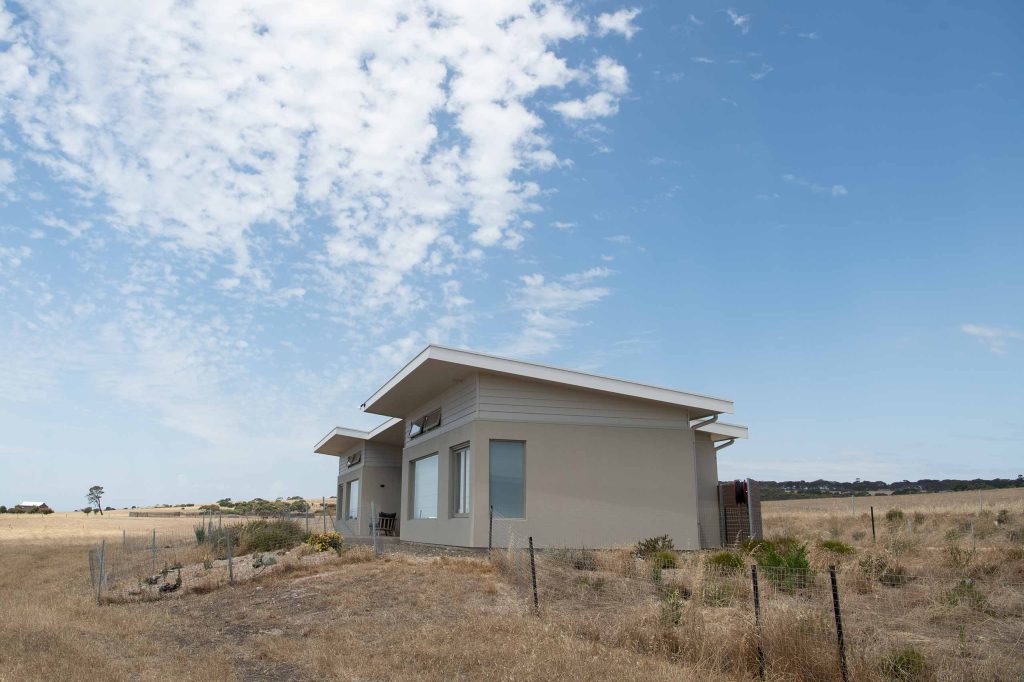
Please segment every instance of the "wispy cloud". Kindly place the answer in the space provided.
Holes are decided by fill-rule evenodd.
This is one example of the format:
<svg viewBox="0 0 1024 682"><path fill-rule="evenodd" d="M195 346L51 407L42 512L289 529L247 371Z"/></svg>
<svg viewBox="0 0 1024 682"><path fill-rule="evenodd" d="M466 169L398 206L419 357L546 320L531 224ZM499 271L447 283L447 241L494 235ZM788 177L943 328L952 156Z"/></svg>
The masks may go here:
<svg viewBox="0 0 1024 682"><path fill-rule="evenodd" d="M809 40L817 40L820 36L815 32L804 32L796 34L801 38Z"/></svg>
<svg viewBox="0 0 1024 682"><path fill-rule="evenodd" d="M959 328L964 333L975 338L988 347L992 353L1002 355L1007 353L1009 344L1024 341L1024 331L1015 330L975 324L964 324Z"/></svg>
<svg viewBox="0 0 1024 682"><path fill-rule="evenodd" d="M785 174L781 177L785 182L808 190L815 193L824 193L836 197L848 196L848 191L845 186L840 184L826 185L819 184L805 179L792 174Z"/></svg>
<svg viewBox="0 0 1024 682"><path fill-rule="evenodd" d="M523 326L516 339L502 348L502 353L518 356L534 356L546 354L560 347L564 337L580 325L573 314L606 298L611 290L595 283L607 277L613 272L605 267L596 267L581 272L569 274L557 279L551 279L541 274L533 274L522 277L520 286L512 292L511 306L522 314Z"/></svg>
<svg viewBox="0 0 1024 682"><path fill-rule="evenodd" d="M556 229L564 231L570 231L576 226L576 222L560 221L554 221L549 224Z"/></svg>
<svg viewBox="0 0 1024 682"><path fill-rule="evenodd" d="M688 19L691 23L697 26L703 26L705 22L693 14L689 14Z"/></svg>
<svg viewBox="0 0 1024 682"><path fill-rule="evenodd" d="M762 79L774 71L774 67L767 64L762 64L761 68L751 74L751 78L755 80L760 80Z"/></svg>
<svg viewBox="0 0 1024 682"><path fill-rule="evenodd" d="M605 13L598 16L596 20L597 30L598 35L602 37L610 33L618 33L624 36L628 40L632 38L640 29L633 23L637 16L640 14L641 10L637 8L629 8L616 11L613 13Z"/></svg>
<svg viewBox="0 0 1024 682"><path fill-rule="evenodd" d="M730 7L726 12L733 26L740 30L742 34L746 34L750 31L751 25L751 15L742 15Z"/></svg>
<svg viewBox="0 0 1024 682"><path fill-rule="evenodd" d="M702 56L691 57L691 61L698 63L707 64L711 64L715 63L715 60L711 58Z"/></svg>

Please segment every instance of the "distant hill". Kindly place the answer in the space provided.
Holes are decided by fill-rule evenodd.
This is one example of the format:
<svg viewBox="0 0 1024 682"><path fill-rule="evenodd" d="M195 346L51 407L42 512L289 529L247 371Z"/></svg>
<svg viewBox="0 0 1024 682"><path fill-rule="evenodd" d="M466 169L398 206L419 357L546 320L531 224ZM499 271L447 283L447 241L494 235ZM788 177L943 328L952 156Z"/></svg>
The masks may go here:
<svg viewBox="0 0 1024 682"><path fill-rule="evenodd" d="M901 481L889 483L882 481L863 481L859 479L853 482L819 480L809 481L759 481L761 489L761 500L781 500L880 495L999 489L1020 487L1024 489L1024 475L1019 475L1014 479L974 479L970 480L954 479L923 479L916 481Z"/></svg>

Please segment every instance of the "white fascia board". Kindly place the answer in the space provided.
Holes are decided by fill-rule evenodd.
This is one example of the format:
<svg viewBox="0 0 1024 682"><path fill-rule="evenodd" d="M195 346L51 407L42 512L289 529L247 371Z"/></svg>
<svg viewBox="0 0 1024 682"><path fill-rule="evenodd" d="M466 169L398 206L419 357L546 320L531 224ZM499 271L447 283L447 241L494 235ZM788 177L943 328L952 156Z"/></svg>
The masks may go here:
<svg viewBox="0 0 1024 682"><path fill-rule="evenodd" d="M354 441L363 441L367 440L370 434L365 431L340 427L336 427L317 443L313 451L318 454L325 454L333 456L341 456L338 453L322 452L322 450L331 439L339 438L350 439ZM348 446L354 445L354 442Z"/></svg>
<svg viewBox="0 0 1024 682"><path fill-rule="evenodd" d="M741 438L745 439L748 438L748 428L745 426L720 422L714 422L698 427L696 430L700 432L707 433L713 436L718 436L724 439Z"/></svg>
<svg viewBox="0 0 1024 682"><path fill-rule="evenodd" d="M476 352L432 345L427 347L371 396L361 407L371 413L375 404L424 363L431 359L481 370L637 398L705 410L714 413L733 413L733 401L691 393L573 370L499 357Z"/></svg>

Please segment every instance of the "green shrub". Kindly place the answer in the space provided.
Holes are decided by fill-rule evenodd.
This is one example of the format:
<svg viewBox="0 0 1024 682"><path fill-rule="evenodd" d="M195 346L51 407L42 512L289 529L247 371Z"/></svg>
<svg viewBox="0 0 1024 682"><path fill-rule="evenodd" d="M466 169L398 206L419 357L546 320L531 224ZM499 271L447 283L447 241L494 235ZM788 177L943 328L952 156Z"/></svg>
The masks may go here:
<svg viewBox="0 0 1024 682"><path fill-rule="evenodd" d="M645 559L658 552L663 551L670 551L674 549L674 544L671 538L667 535L663 535L644 539L638 542L633 551L637 556Z"/></svg>
<svg viewBox="0 0 1024 682"><path fill-rule="evenodd" d="M903 520L904 516L904 512L899 508L892 508L887 511L885 515L885 520L891 524L895 524Z"/></svg>
<svg viewBox="0 0 1024 682"><path fill-rule="evenodd" d="M728 582L707 582L700 591L700 596L703 603L708 606L717 607L725 607L730 605L736 595L736 587L732 584Z"/></svg>
<svg viewBox="0 0 1024 682"><path fill-rule="evenodd" d="M267 552L290 548L298 545L303 541L304 535L303 529L297 522L285 519L260 519L243 523L238 529L240 552L244 554L255 552Z"/></svg>
<svg viewBox="0 0 1024 682"><path fill-rule="evenodd" d="M800 543L791 538L779 538L771 541L765 541L756 549L754 554L758 567L767 578L780 590L790 592L807 587L811 574L806 544Z"/></svg>
<svg viewBox="0 0 1024 682"><path fill-rule="evenodd" d="M722 573L736 573L741 571L745 568L745 563L742 557L735 552L727 551L721 551L715 553L708 557L707 562L707 566Z"/></svg>
<svg viewBox="0 0 1024 682"><path fill-rule="evenodd" d="M665 569L673 569L677 567L677 558L673 551L665 550L658 550L647 559L660 568Z"/></svg>
<svg viewBox="0 0 1024 682"><path fill-rule="evenodd" d="M561 549L553 551L551 556L556 561L580 571L595 571L598 567L597 558L594 552L585 548L577 549L570 548L568 549Z"/></svg>
<svg viewBox="0 0 1024 682"><path fill-rule="evenodd" d="M827 539L820 542L821 548L838 555L848 555L854 553L854 548L850 545L839 540Z"/></svg>
<svg viewBox="0 0 1024 682"><path fill-rule="evenodd" d="M911 646L891 651L882 661L882 671L888 678L902 682L912 682L923 678L926 667L925 656Z"/></svg>
<svg viewBox="0 0 1024 682"><path fill-rule="evenodd" d="M194 526L194 532L197 544L202 544L205 542L207 533L206 530L206 525L200 524Z"/></svg>
<svg viewBox="0 0 1024 682"><path fill-rule="evenodd" d="M334 551L340 553L343 547L344 541L337 532L332 531L325 533L315 533L310 535L305 542L318 552Z"/></svg>
<svg viewBox="0 0 1024 682"><path fill-rule="evenodd" d="M681 624L684 601L684 596L678 589L672 588L668 588L664 594L661 603L661 615L664 622L674 626Z"/></svg>
<svg viewBox="0 0 1024 682"><path fill-rule="evenodd" d="M1010 520L1010 514L1009 510L1005 509L1000 509L996 517L996 523L999 525L1003 525L1007 524Z"/></svg>

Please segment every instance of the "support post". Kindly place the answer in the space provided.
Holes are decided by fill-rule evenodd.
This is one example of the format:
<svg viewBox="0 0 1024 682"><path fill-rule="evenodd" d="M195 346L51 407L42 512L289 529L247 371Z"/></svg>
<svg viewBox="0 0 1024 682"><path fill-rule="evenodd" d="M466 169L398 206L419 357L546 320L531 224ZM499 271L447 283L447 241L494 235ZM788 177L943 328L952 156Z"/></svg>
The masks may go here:
<svg viewBox="0 0 1024 682"><path fill-rule="evenodd" d="M105 539L102 539L100 547L98 561L97 591L97 603L99 606L102 602L102 591L105 579Z"/></svg>
<svg viewBox="0 0 1024 682"><path fill-rule="evenodd" d="M845 654L845 646L841 614L840 603L835 566L830 564L829 570L832 592L832 597L837 637L837 643L839 656L840 670L843 682L849 681L846 657Z"/></svg>
<svg viewBox="0 0 1024 682"><path fill-rule="evenodd" d="M762 637L760 613L760 604L757 565L751 565L751 572L754 603L758 666L758 676L761 680L765 679L765 669L766 667L765 656L762 643Z"/></svg>
<svg viewBox="0 0 1024 682"><path fill-rule="evenodd" d="M537 587L536 570L533 537L529 535L529 547L531 571L533 595L535 610L539 610L539 603Z"/></svg>
<svg viewBox="0 0 1024 682"><path fill-rule="evenodd" d="M228 567L228 584L233 586L233 570L232 547L232 540L230 533L225 537L226 547L226 555Z"/></svg>
<svg viewBox="0 0 1024 682"><path fill-rule="evenodd" d="M490 551L493 546L493 524L494 514L493 505L489 505L489 510L488 538L488 550Z"/></svg>
<svg viewBox="0 0 1024 682"><path fill-rule="evenodd" d="M873 507L872 505L870 508L871 523L872 537L872 542L875 543L876 541L876 534L875 519Z"/></svg>

